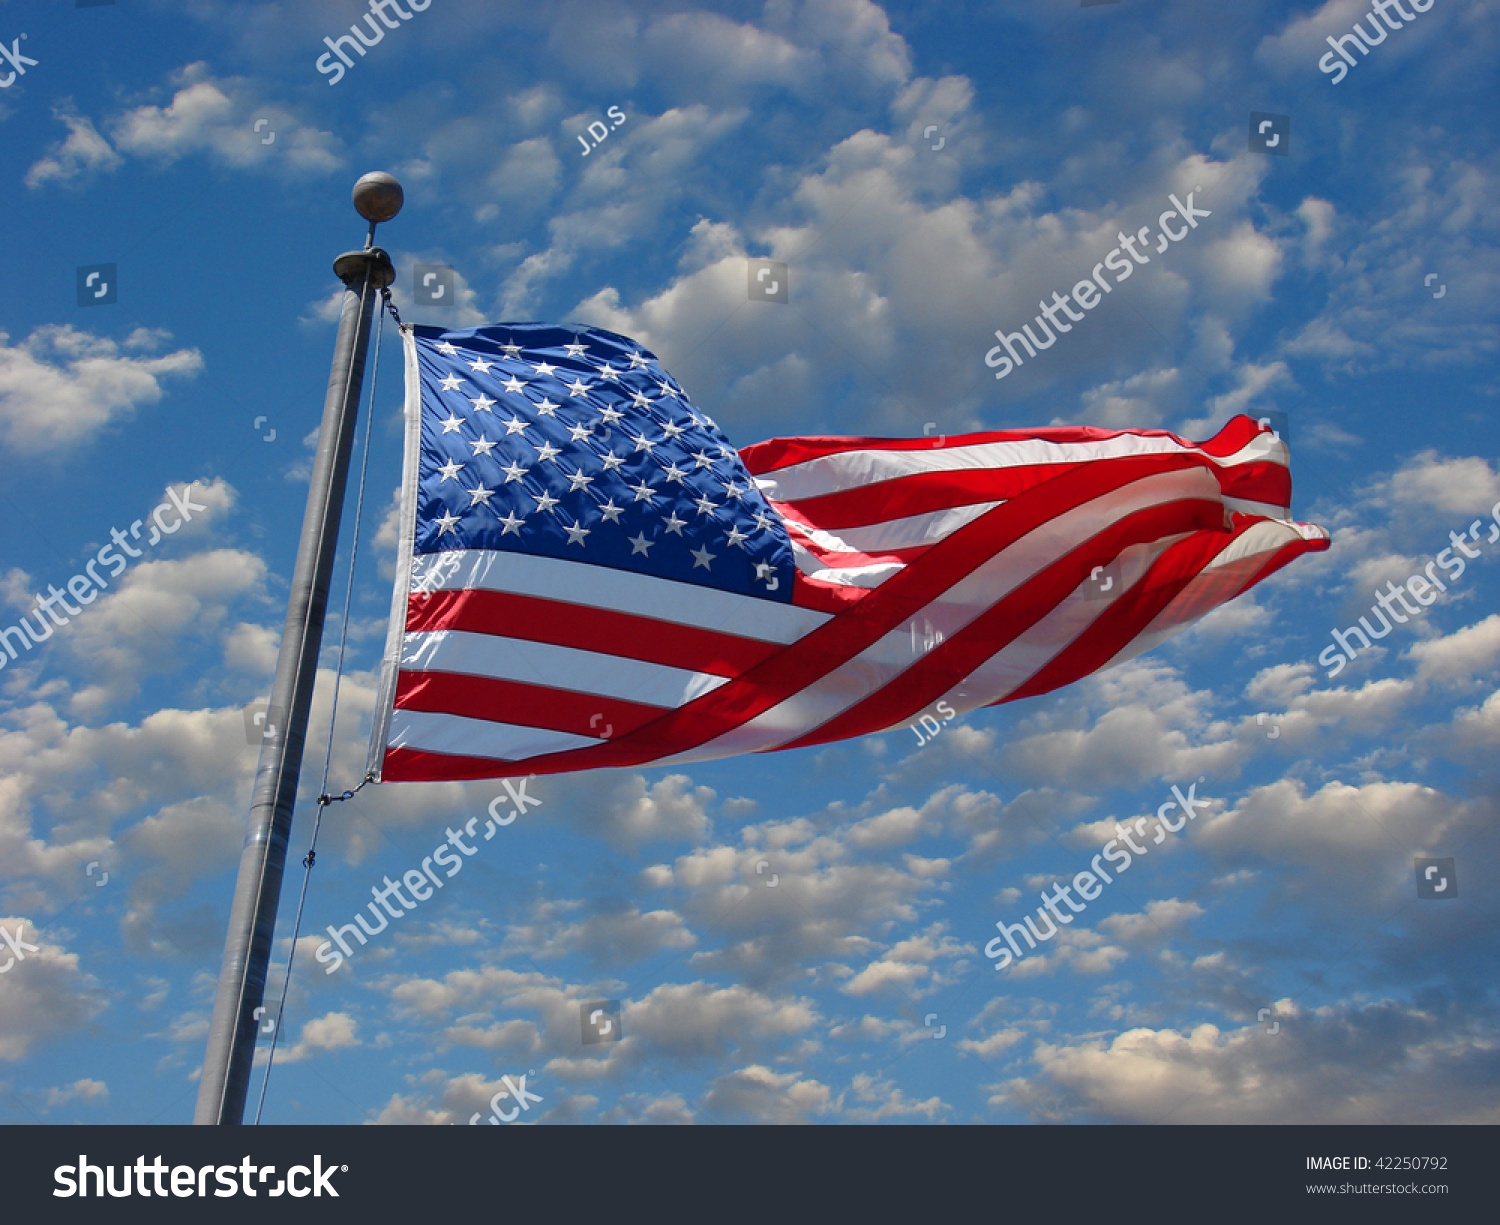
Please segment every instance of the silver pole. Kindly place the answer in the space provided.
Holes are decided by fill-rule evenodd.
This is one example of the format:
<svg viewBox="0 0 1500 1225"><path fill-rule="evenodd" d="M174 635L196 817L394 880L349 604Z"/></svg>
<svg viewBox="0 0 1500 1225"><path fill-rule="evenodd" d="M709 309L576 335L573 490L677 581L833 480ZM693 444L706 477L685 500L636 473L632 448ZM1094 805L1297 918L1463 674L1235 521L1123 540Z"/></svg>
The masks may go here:
<svg viewBox="0 0 1500 1225"><path fill-rule="evenodd" d="M337 543L372 318L379 292L395 280L388 254L372 245L376 223L394 218L403 203L403 191L392 175L378 173L362 176L352 193L356 209L371 225L364 250L340 255L333 268L346 287L282 641L237 880L195 1114L195 1124L242 1124L267 973Z"/></svg>

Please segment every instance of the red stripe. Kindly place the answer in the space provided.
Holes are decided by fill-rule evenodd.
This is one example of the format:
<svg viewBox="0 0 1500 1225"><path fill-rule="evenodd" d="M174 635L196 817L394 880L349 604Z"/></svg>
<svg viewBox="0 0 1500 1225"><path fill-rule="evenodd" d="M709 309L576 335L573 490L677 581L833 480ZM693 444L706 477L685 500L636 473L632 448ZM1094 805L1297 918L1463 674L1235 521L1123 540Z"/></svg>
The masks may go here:
<svg viewBox="0 0 1500 1225"><path fill-rule="evenodd" d="M386 782L499 777L494 759L429 753L403 749L387 750L384 758L383 777ZM1327 550L1330 542L1326 540L1294 540L1276 550L1240 590L1244 592L1303 553ZM1174 582L1171 597L1157 601L1154 592L1146 596L1147 603L1161 605L1127 637L1122 630L1113 631L1117 642L1112 652L1100 662L1105 662L1126 645L1181 589L1184 584ZM1000 704L1049 690L1069 682L1067 678L1038 689L1044 682L1045 667L1025 685L994 704ZM550 773L579 768L588 763L579 758L574 765L543 766L534 759L523 763L527 773ZM1147 577L1151 578L1166 559L1165 553ZM934 694L914 709L925 708L938 694ZM1224 539L1217 532L1196 539ZM1111 616L1116 606L1112 606L1105 616Z"/></svg>
<svg viewBox="0 0 1500 1225"><path fill-rule="evenodd" d="M1001 702L1044 694L1100 669L1131 643L1230 543L1222 538L1196 537L1175 544L1161 555L1145 576L1093 624L1096 630L1078 639ZM1217 607L1239 596L1266 576L1301 554L1328 548L1328 541L1314 542L1298 540L1276 550L1270 560L1236 590L1215 603ZM1231 541L1263 520L1254 519L1238 524Z"/></svg>
<svg viewBox="0 0 1500 1225"><path fill-rule="evenodd" d="M641 727L663 714L661 707L532 684L458 673L401 671L397 678L395 709L459 715L465 717L541 728L604 740Z"/></svg>
<svg viewBox="0 0 1500 1225"><path fill-rule="evenodd" d="M1053 427L1014 431L999 431L944 437L944 447L966 446L997 442L1022 442L1038 440L1064 444L1086 443L1126 436L1167 437L1182 445L1218 457L1234 454L1259 434L1272 432L1247 415L1236 415L1210 440L1195 443L1164 430L1109 430L1092 427ZM756 476L768 475L779 469L852 450L915 451L934 449L934 439L888 439L859 437L813 436L773 439L750 445L739 452L749 471Z"/></svg>
<svg viewBox="0 0 1500 1225"><path fill-rule="evenodd" d="M1075 590L1094 564L1108 561L1132 544L1157 540L1181 528L1182 502L1140 509L1064 555L984 611L958 633L935 647L886 685L817 728L783 746L793 748L884 730L923 710L1042 619ZM1213 542L1216 551L1228 537L1225 531L1206 528L1206 524L1222 524L1221 506L1214 500L1199 501L1204 521L1192 538ZM1093 628L1084 631L1083 638L1092 642Z"/></svg>
<svg viewBox="0 0 1500 1225"><path fill-rule="evenodd" d="M1015 497L1040 483L1038 477L1026 474L1044 471L1047 478L1075 469L1083 464L1034 465L1025 470L1009 468L984 468L920 472L842 491L789 502L772 502L773 507L788 520L819 529L833 531L915 516L977 503L1003 500Z"/></svg>
<svg viewBox="0 0 1500 1225"><path fill-rule="evenodd" d="M466 589L410 596L405 632L457 630L505 636L628 658L727 677L737 676L777 652L781 645L638 615L543 598L479 589Z"/></svg>
<svg viewBox="0 0 1500 1225"><path fill-rule="evenodd" d="M1284 465L1268 461L1257 461L1219 470L1220 485L1226 496L1260 502L1279 507L1290 506L1292 484L1290 470Z"/></svg>
<svg viewBox="0 0 1500 1225"><path fill-rule="evenodd" d="M386 748L382 759L381 781L389 783L435 781L458 781L510 777L536 774L559 773L584 767L577 764L556 769L538 769L532 760L510 763L491 758L444 754L400 748Z"/></svg>
<svg viewBox="0 0 1500 1225"><path fill-rule="evenodd" d="M867 648L897 625L919 612L938 594L1037 527L1085 503L1150 476L1210 466L1203 458L1188 453L1137 457L1117 463L1090 466L1070 482L1051 481L991 511L949 536L855 605L721 688L670 712L636 732L587 750L567 750L526 759L529 772L551 773L580 768L635 765L680 753L717 737L764 712ZM1218 502L1187 499L1170 504L1177 512L1162 524L1167 534L1213 526L1224 521Z"/></svg>
<svg viewBox="0 0 1500 1225"><path fill-rule="evenodd" d="M1132 642L1242 531L1236 531L1226 538L1223 534L1201 533L1178 542L1163 552L1136 584L1127 590L1096 619L1088 631L1051 659L1023 684L1015 688L1004 700L1015 700L1048 692L1096 671Z"/></svg>

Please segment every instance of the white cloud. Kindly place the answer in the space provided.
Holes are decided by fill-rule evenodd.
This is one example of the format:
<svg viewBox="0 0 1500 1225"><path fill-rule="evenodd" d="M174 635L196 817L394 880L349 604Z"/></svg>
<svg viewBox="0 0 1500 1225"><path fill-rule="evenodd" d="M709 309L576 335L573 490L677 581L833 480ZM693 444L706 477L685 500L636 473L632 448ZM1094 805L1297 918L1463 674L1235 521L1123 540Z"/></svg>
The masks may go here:
<svg viewBox="0 0 1500 1225"><path fill-rule="evenodd" d="M293 1063L302 1061L317 1053L333 1052L360 1046L357 1021L347 1012L334 1011L303 1023L296 1045L278 1047L277 1063ZM266 1059L263 1055L256 1061L263 1064Z"/></svg>
<svg viewBox="0 0 1500 1225"><path fill-rule="evenodd" d="M1492 1094L1491 1042L1460 1019L1385 1000L1358 1006L1339 1005L1307 1012L1284 1000L1273 1009L1281 1030L1273 1036L1259 1023L1226 1032L1210 1023L1185 1031L1140 1027L1110 1038L1090 1037L1035 1046L1038 1075L998 1087L990 1104L1021 1107L1053 1121L1081 1117L1143 1123L1492 1123L1500 1119ZM1372 1066L1385 1070L1379 1078L1368 1075Z"/></svg>
<svg viewBox="0 0 1500 1225"><path fill-rule="evenodd" d="M122 160L87 117L79 116L67 106L54 109L54 116L68 127L69 135L29 169L25 178L26 187L34 189L51 182L70 184L97 171L106 172L117 169Z"/></svg>
<svg viewBox="0 0 1500 1225"><path fill-rule="evenodd" d="M45 325L34 330L21 345L11 346L7 335L0 331L0 442L23 454L55 451L74 446L116 421L128 419L140 405L157 403L163 396L165 379L195 376L204 366L197 349L186 349L150 357L164 335L138 328L123 343L81 332L68 325Z"/></svg>
<svg viewBox="0 0 1500 1225"><path fill-rule="evenodd" d="M1493 670L1500 655L1500 614L1492 614L1482 620L1464 627L1451 634L1417 643L1407 650L1405 656L1417 660L1417 679L1450 681L1465 680Z"/></svg>
<svg viewBox="0 0 1500 1225"><path fill-rule="evenodd" d="M830 1088L815 1079L801 1077L796 1073L776 1073L761 1065L753 1064L716 1078L705 1095L702 1104L703 1112L713 1118L783 1124L804 1123L835 1108Z"/></svg>
<svg viewBox="0 0 1500 1225"><path fill-rule="evenodd" d="M100 1080L89 1078L82 1078L67 1086L47 1089L44 1106L49 1110L72 1101L79 1101L87 1103L99 1102L108 1097L108 1088L106 1083Z"/></svg>
<svg viewBox="0 0 1500 1225"><path fill-rule="evenodd" d="M1171 898L1148 902L1143 913L1110 915L1100 921L1099 926L1110 933L1114 938L1126 942L1150 941L1170 937L1173 932L1191 920L1202 916L1205 912L1199 903Z"/></svg>
<svg viewBox="0 0 1500 1225"><path fill-rule="evenodd" d="M67 951L29 918L15 915L0 918L0 924L22 948L18 958L7 940L0 943L0 964L8 967L0 977L0 1060L20 1060L42 1042L82 1027L108 1004L100 995L99 984L81 968L79 955ZM36 945L35 950L23 946Z"/></svg>
<svg viewBox="0 0 1500 1225"><path fill-rule="evenodd" d="M109 125L118 151L168 163L199 152L234 168L260 165L302 173L322 174L340 167L343 161L339 141L331 134L303 124L285 108L258 100L248 81L236 78L215 79L204 62L189 64L171 76L176 91L165 106L141 105L118 116Z"/></svg>

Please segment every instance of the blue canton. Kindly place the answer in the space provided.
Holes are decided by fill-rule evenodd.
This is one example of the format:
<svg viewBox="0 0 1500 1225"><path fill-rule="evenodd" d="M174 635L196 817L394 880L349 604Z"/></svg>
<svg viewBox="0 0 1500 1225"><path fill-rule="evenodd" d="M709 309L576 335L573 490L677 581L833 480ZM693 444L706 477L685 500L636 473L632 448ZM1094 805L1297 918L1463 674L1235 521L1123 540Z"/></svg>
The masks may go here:
<svg viewBox="0 0 1500 1225"><path fill-rule="evenodd" d="M586 562L783 602L791 601L793 562L787 531L714 421L698 412L653 355L625 337L597 329L522 322L455 331L419 326L413 328L421 393L420 449L415 550L418 554L473 549L502 550Z"/></svg>

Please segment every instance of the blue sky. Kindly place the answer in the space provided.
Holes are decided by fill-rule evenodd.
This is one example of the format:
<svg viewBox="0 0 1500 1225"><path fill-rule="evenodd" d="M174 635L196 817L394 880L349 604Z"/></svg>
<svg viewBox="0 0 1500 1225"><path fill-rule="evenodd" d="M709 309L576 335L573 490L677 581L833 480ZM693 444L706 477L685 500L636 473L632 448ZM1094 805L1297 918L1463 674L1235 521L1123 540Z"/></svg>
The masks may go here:
<svg viewBox="0 0 1500 1225"><path fill-rule="evenodd" d="M1440 0L1375 46L1336 85L1317 61L1369 11L1361 2L1201 4L775 2L761 5L435 2L401 20L333 85L315 61L367 9L359 4L135 0L84 8L0 0L0 43L27 58L0 95L7 293L0 299L1 631L188 481L201 512L141 555L50 638L0 669L0 921L26 952L0 976L0 1119L16 1123L189 1121L255 762L242 709L269 691L333 338L336 254L363 240L348 189L369 168L397 173L407 205L382 231L405 318L450 327L535 318L607 327L646 344L738 446L783 434L913 435L1060 423L1166 428L1204 439L1235 412L1287 414L1298 517L1330 528L1334 541L1155 652L1052 695L962 717L924 746L909 732L739 761L537 780L538 807L499 832L446 888L329 975L311 954L335 925L502 793L491 784L370 786L324 822L266 1121L465 1123L519 1074L536 1095L525 1122L1496 1122L1496 752L1500 731L1496 430L1500 369L1495 0ZM361 777L393 571L400 432L400 347L385 333L332 773L335 790ZM1211 214L1048 351L997 382L984 353L1169 205L1190 190ZM999 973L981 950L1114 835L1202 777L1198 818L1133 865L1050 943ZM1429 606L1330 679L1316 661L1331 639L1478 521L1474 557ZM331 619L292 851L305 850L326 741L338 629ZM452 266L458 301L443 310L412 303L417 263ZM747 258L787 264L788 303L748 301ZM580 1005L620 1000L622 1041L582 1044ZM1416 857L1454 858L1457 899L1418 898ZM1248 148L1252 111L1289 117L1284 156ZM111 264L112 301L79 306L78 268ZM273 983L285 965L300 868L287 874ZM586 157L578 137L613 106L626 116ZM334 590L346 582L352 501Z"/></svg>

